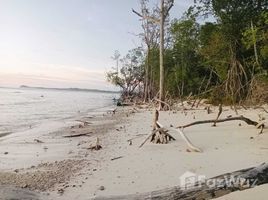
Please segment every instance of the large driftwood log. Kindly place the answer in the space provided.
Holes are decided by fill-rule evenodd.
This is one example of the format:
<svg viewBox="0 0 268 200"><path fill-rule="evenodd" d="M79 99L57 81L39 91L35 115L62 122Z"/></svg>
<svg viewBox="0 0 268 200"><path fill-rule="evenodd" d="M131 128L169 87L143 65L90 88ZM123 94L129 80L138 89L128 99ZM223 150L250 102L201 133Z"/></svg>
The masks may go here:
<svg viewBox="0 0 268 200"><path fill-rule="evenodd" d="M268 183L268 163L265 163L258 166L237 171L225 174L202 181L196 182L193 187L188 188L176 186L156 191L146 193L129 195L120 196L102 197L97 197L92 199L99 200L207 200L223 196L232 192L244 190L252 188L256 186Z"/></svg>
<svg viewBox="0 0 268 200"><path fill-rule="evenodd" d="M260 124L257 122L243 116L238 116L240 117L233 117L222 119L220 119L216 120L216 123L219 123L229 121L240 120L245 122L249 125L252 125L258 127L256 128L260 128L265 125L264 124ZM203 124L208 123L215 123L215 120L201 120L203 121L198 121L185 125L176 127L179 128L184 128L189 127L195 125Z"/></svg>

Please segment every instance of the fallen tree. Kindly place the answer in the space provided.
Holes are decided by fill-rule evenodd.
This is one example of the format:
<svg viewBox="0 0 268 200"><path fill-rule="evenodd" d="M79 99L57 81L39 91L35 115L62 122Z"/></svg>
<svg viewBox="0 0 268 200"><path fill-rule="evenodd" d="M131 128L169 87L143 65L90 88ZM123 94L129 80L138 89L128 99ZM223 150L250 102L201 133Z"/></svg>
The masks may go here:
<svg viewBox="0 0 268 200"><path fill-rule="evenodd" d="M197 182L188 188L177 186L172 187L160 190L150 192L146 193L129 195L118 196L104 197L96 197L92 199L99 200L155 200L194 200L207 200L212 199L226 195L232 192L246 190L254 187L259 185L268 184L268 163L263 163L261 165L224 174L205 180Z"/></svg>
<svg viewBox="0 0 268 200"><path fill-rule="evenodd" d="M176 139L168 133L168 129L164 128L164 126L158 121L159 117L159 111L157 110L155 110L154 118L153 123L153 128L152 132L143 142L139 147L141 147L145 144L147 140L151 139L151 142L156 143L165 144L169 142L167 141L174 140ZM178 129L174 129L175 131L179 133L182 138L186 143L189 148L188 151L193 152L201 152L203 151L199 148L193 145L186 135L184 134L183 130Z"/></svg>

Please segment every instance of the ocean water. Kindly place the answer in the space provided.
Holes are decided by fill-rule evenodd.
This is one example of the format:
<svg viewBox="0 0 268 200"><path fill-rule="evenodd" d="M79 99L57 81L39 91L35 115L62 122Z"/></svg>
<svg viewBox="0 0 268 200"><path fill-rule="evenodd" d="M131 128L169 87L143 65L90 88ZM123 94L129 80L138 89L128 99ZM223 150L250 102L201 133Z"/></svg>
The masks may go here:
<svg viewBox="0 0 268 200"><path fill-rule="evenodd" d="M79 91L58 90L46 89L32 89L26 88L18 89L0 88L0 137L17 132L22 131L36 127L44 123L51 121L73 118L92 112L96 112L97 110L112 107L114 104L113 98L117 98L118 94L114 93Z"/></svg>

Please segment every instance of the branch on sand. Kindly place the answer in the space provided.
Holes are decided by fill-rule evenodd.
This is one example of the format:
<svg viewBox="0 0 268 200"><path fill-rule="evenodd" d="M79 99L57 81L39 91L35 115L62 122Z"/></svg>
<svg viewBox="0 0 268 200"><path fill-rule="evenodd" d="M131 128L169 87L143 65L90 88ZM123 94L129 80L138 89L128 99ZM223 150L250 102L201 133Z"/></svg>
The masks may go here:
<svg viewBox="0 0 268 200"><path fill-rule="evenodd" d="M252 125L259 129L260 128L264 128L264 124L263 123L259 123L243 116L238 116L240 117L231 117L223 119L213 120L204 120L192 122L192 123L181 126L176 127L179 128L184 128L189 127L195 125L210 123L216 123L214 122L219 123L229 121L240 120L245 122L249 125Z"/></svg>
<svg viewBox="0 0 268 200"><path fill-rule="evenodd" d="M191 143L191 142L185 134L184 134L183 130L179 129L174 129L178 132L179 132L180 135L184 141L185 141L189 148L188 150L191 152L202 152L202 150Z"/></svg>
<svg viewBox="0 0 268 200"><path fill-rule="evenodd" d="M254 109L261 109L265 112L268 113L268 112L264 107L260 106L255 106Z"/></svg>
<svg viewBox="0 0 268 200"><path fill-rule="evenodd" d="M63 135L63 137L68 138L75 137L88 136L90 135L88 134L92 134L92 132L89 132L85 133L76 134L68 135Z"/></svg>
<svg viewBox="0 0 268 200"><path fill-rule="evenodd" d="M170 187L165 189L144 193L138 194L117 196L103 197L97 197L93 199L98 200L102 199L105 200L121 200L125 199L132 200L143 199L150 200L154 199L155 200L166 199L173 200L178 199L183 200L187 200L191 199L200 200L206 199L207 200L217 198L228 194L236 191L240 191L250 189L256 186L262 185L268 183L268 163L263 163L261 165L224 174L205 180L200 181L190 185L185 185L183 188L179 186ZM214 182L216 184L210 184Z"/></svg>

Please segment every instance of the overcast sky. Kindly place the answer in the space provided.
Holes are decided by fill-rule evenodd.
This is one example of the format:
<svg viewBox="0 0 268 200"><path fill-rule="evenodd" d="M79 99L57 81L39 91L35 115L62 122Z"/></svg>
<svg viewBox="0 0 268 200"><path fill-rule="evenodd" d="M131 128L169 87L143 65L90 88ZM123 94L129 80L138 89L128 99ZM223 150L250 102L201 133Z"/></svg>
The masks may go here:
<svg viewBox="0 0 268 200"><path fill-rule="evenodd" d="M105 73L115 64L111 58L115 50L119 50L123 55L130 49L139 46L140 40L131 33L140 33L140 23L136 15L131 12L131 8L139 9L139 0L0 0L0 86L17 87L23 84L33 86L56 87L72 87L106 89L113 89L105 79ZM175 0L175 5L172 9L172 16L179 18L182 14L194 0ZM157 4L160 0L151 0L152 3Z"/></svg>

